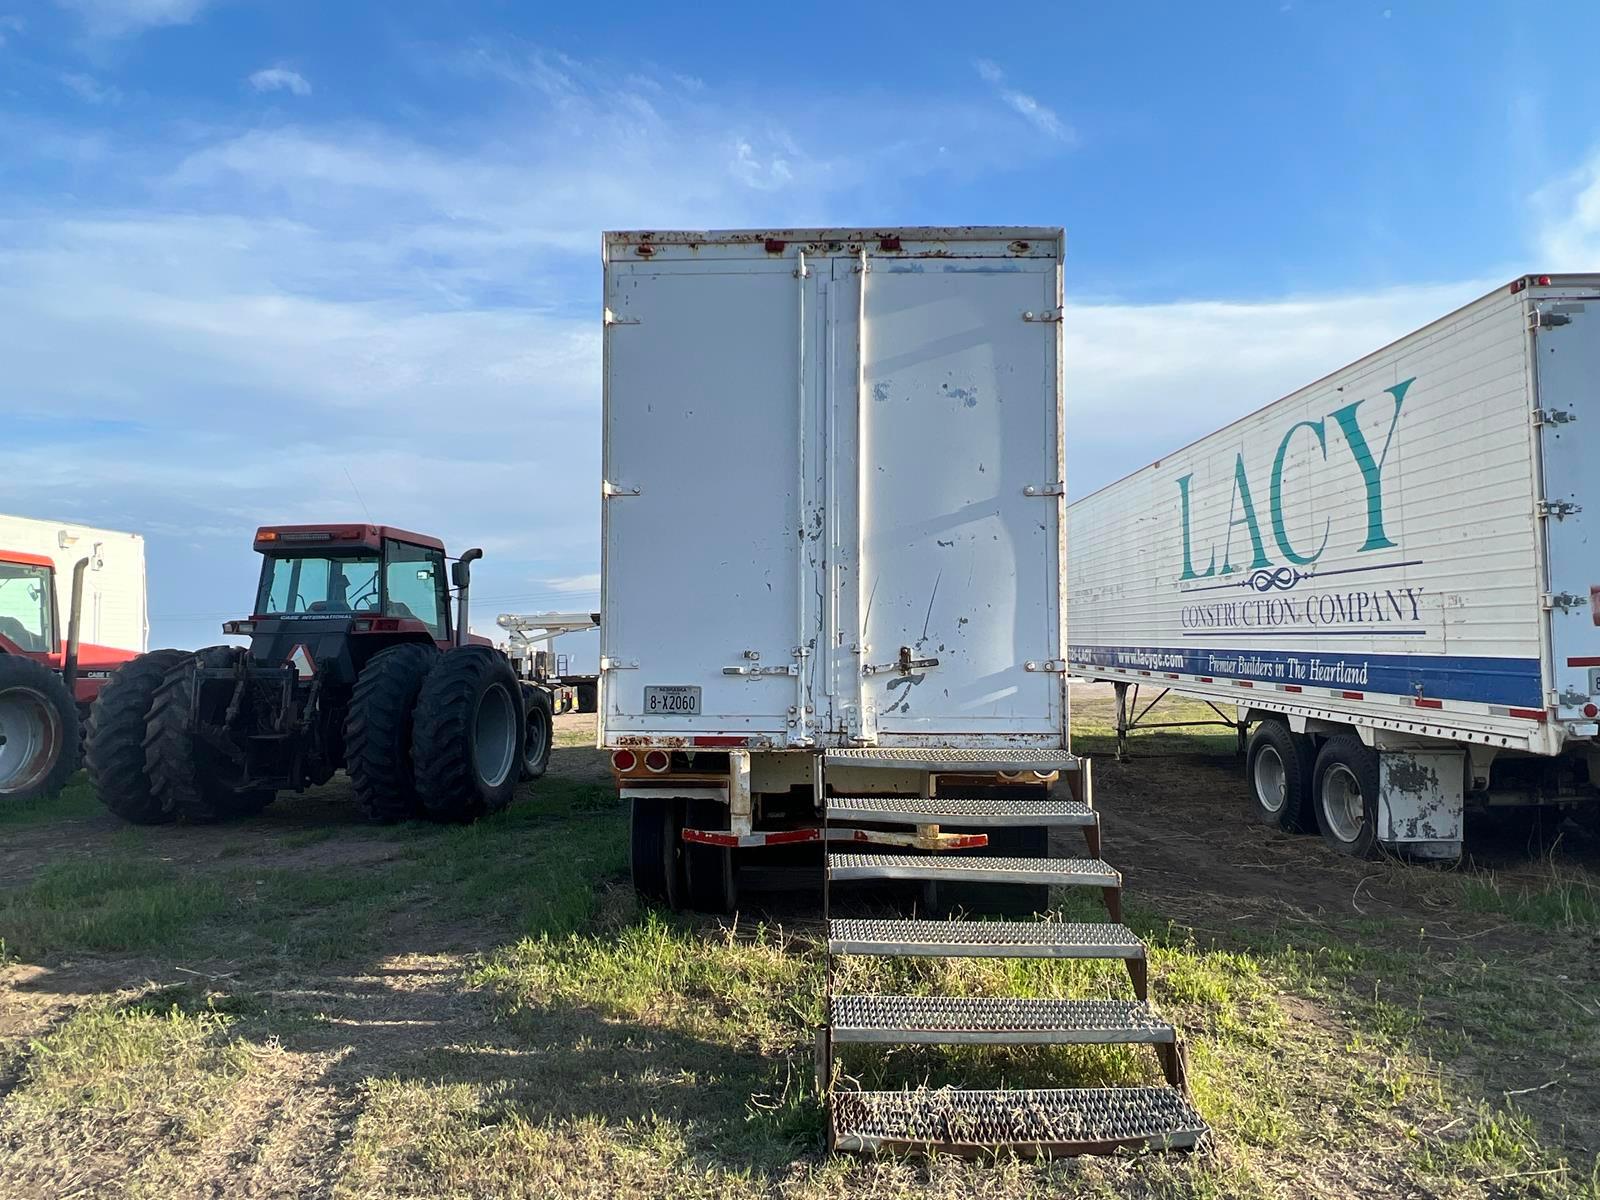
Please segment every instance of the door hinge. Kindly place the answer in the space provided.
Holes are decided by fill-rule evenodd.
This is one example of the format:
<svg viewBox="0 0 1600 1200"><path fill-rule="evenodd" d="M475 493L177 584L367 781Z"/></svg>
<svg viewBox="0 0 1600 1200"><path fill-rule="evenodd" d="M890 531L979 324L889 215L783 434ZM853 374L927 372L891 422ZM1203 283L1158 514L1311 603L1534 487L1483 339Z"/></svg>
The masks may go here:
<svg viewBox="0 0 1600 1200"><path fill-rule="evenodd" d="M1064 660L1049 659L1036 661L1030 660L1024 663L1024 671L1033 672L1066 673L1069 669L1068 663Z"/></svg>
<svg viewBox="0 0 1600 1200"><path fill-rule="evenodd" d="M606 671L630 669L637 669L639 665L637 660L625 660L608 656L602 656L599 661L599 665L602 672Z"/></svg>
<svg viewBox="0 0 1600 1200"><path fill-rule="evenodd" d="M631 486L604 481L602 487L603 498L611 498L627 496L637 496L641 494L641 488L637 486Z"/></svg>
<svg viewBox="0 0 1600 1200"><path fill-rule="evenodd" d="M1578 692L1570 686L1560 693L1553 691L1547 693L1547 707L1577 707L1590 703L1591 697Z"/></svg>
<svg viewBox="0 0 1600 1200"><path fill-rule="evenodd" d="M1063 482L1053 482L1048 484L1028 485L1023 488L1023 495L1030 497L1048 497L1064 495L1065 490Z"/></svg>
<svg viewBox="0 0 1600 1200"><path fill-rule="evenodd" d="M939 666L939 659L935 657L918 659L911 658L912 652L910 646L902 646L895 661L888 664L863 666L862 672L865 677L893 671L905 675L910 674L913 670L933 668Z"/></svg>
<svg viewBox="0 0 1600 1200"><path fill-rule="evenodd" d="M1533 412L1533 422L1535 426L1548 424L1556 425L1574 422L1578 419L1576 413L1566 410L1536 408Z"/></svg>
<svg viewBox="0 0 1600 1200"><path fill-rule="evenodd" d="M1539 311L1537 315L1537 328L1542 329L1549 329L1569 325L1572 319L1570 315L1565 313L1545 311Z"/></svg>
<svg viewBox="0 0 1600 1200"><path fill-rule="evenodd" d="M1062 319L1062 312L1058 309L1047 309L1043 310L1026 310L1021 314L1021 318L1024 322L1045 323L1060 323Z"/></svg>
<svg viewBox="0 0 1600 1200"><path fill-rule="evenodd" d="M605 326L626 325L640 325L640 318L621 316L609 308L605 308L603 321Z"/></svg>
<svg viewBox="0 0 1600 1200"><path fill-rule="evenodd" d="M1546 610L1552 610L1559 609L1564 611L1589 606L1589 598L1563 592L1558 594L1545 593L1541 597L1541 607Z"/></svg>
<svg viewBox="0 0 1600 1200"><path fill-rule="evenodd" d="M1582 511L1582 506L1573 502L1559 500L1555 501L1541 500L1538 504L1538 512L1541 517L1554 517L1559 520Z"/></svg>

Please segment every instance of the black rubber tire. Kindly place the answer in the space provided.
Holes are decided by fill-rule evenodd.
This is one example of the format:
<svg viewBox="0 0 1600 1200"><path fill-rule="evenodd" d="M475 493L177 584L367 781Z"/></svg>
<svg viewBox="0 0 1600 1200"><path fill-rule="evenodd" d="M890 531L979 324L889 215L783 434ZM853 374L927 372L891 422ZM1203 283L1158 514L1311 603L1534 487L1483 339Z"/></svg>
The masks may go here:
<svg viewBox="0 0 1600 1200"><path fill-rule="evenodd" d="M1245 775L1249 813L1256 822L1293 833L1310 832L1317 828L1312 809L1312 780L1316 754L1314 743L1308 736L1294 734L1284 721L1268 719L1258 722L1250 735L1247 748ZM1263 800L1263 788L1272 774L1274 762L1280 770L1281 795Z"/></svg>
<svg viewBox="0 0 1600 1200"><path fill-rule="evenodd" d="M58 673L33 659L7 653L0 656L0 712L13 706L18 725L9 731L0 723L0 788L0 802L24 802L58 795L78 766L79 721L76 703ZM33 727L30 735L23 727L24 723Z"/></svg>
<svg viewBox="0 0 1600 1200"><path fill-rule="evenodd" d="M522 687L525 716L524 741L520 779L525 782L540 778L547 772L554 738L552 704L547 690L525 682Z"/></svg>
<svg viewBox="0 0 1600 1200"><path fill-rule="evenodd" d="M675 840L682 845L685 881L684 898L687 907L699 912L717 914L731 913L738 907L736 868L733 848L681 843L681 828L723 829L729 827L727 806L715 800L695 799L686 801L684 821Z"/></svg>
<svg viewBox="0 0 1600 1200"><path fill-rule="evenodd" d="M684 801L675 797L636 797L631 800L630 823L630 862L633 887L642 900L652 903L663 903L676 910L683 905L685 888L684 845L681 837L684 826Z"/></svg>
<svg viewBox="0 0 1600 1200"><path fill-rule="evenodd" d="M413 769L413 732L414 714L424 682L441 657L437 647L427 642L393 646L374 655L359 673L346 714L344 733L346 768L358 806L369 821L390 823L423 816Z"/></svg>
<svg viewBox="0 0 1600 1200"><path fill-rule="evenodd" d="M91 708L84 755L89 777L101 802L116 815L135 824L162 824L174 819L153 793L146 770L144 745L148 718L157 691L171 668L191 657L188 651L164 649L143 654L119 668L102 688Z"/></svg>
<svg viewBox="0 0 1600 1200"><path fill-rule="evenodd" d="M598 683L590 682L576 684L576 690L578 703L577 712L582 713L596 713L598 708Z"/></svg>
<svg viewBox="0 0 1600 1200"><path fill-rule="evenodd" d="M148 717L145 740L145 768L153 797L180 823L201 824L259 812L275 795L270 791L236 792L225 779L225 756L199 743L193 734L193 674L196 669L230 667L247 653L242 647L215 646L202 649L171 668L156 691Z"/></svg>
<svg viewBox="0 0 1600 1200"><path fill-rule="evenodd" d="M417 790L427 815L434 820L466 823L507 807L514 795L522 764L525 729L520 685L506 657L488 646L468 645L444 653L423 684L415 712L413 755ZM480 729L483 719L492 719L497 708L501 719L510 721L510 727L498 735L511 740L508 748L503 740L493 762L480 762ZM499 707L501 702L509 706L509 713Z"/></svg>
<svg viewBox="0 0 1600 1200"><path fill-rule="evenodd" d="M1376 835L1379 770L1378 755L1355 735L1341 734L1329 738L1318 753L1313 770L1313 806L1318 826L1325 842L1342 853L1359 858L1375 858L1378 852ZM1355 828L1347 812L1341 811L1330 817L1329 809L1331 798L1328 792L1329 777L1336 774L1346 785L1353 781L1359 790L1362 812L1359 830Z"/></svg>

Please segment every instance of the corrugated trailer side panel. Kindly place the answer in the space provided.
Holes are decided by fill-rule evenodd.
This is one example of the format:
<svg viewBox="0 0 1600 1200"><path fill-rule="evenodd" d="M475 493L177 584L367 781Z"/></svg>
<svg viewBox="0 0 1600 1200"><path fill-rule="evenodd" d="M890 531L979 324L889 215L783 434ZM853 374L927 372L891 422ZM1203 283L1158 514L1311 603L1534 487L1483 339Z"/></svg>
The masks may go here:
<svg viewBox="0 0 1600 1200"><path fill-rule="evenodd" d="M63 522L0 514L0 548L25 551L50 557L56 566L57 601L64 639L70 602L73 567L83 557L91 561L85 576L82 640L86 647L99 647L130 656L145 652L149 643L144 539L140 535Z"/></svg>
<svg viewBox="0 0 1600 1200"><path fill-rule="evenodd" d="M1528 332L1522 298L1499 291L1071 506L1069 518L1069 630L1073 662L1087 674L1203 684L1247 702L1275 694L1353 713L1381 708L1402 719L1453 720L1527 739L1531 710L1541 709L1540 580Z"/></svg>

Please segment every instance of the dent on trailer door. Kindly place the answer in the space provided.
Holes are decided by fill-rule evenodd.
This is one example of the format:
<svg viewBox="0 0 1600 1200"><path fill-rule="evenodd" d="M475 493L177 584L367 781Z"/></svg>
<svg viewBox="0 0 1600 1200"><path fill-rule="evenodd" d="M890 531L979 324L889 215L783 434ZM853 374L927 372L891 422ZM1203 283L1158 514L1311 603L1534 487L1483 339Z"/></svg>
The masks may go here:
<svg viewBox="0 0 1600 1200"><path fill-rule="evenodd" d="M1546 514L1543 518L1548 592L1552 600L1548 615L1552 653L1552 682L1561 719L1581 721L1593 719L1600 700L1600 548L1595 537L1600 531L1595 482L1600 461L1600 412L1594 407L1600 372L1600 297L1540 300L1536 306L1538 325L1534 338L1540 419L1539 436Z"/></svg>
<svg viewBox="0 0 1600 1200"><path fill-rule="evenodd" d="M604 731L783 733L797 692L790 668L797 637L797 450L798 288L791 261L764 262L613 264L607 278L603 653L605 673Z"/></svg>
<svg viewBox="0 0 1600 1200"><path fill-rule="evenodd" d="M835 265L835 428L831 446L845 570L838 576L835 687L844 694L844 732L883 739L1061 737L1062 675L1038 668L1062 654L1058 567L1062 508L1058 395L1057 269L1054 260L871 260L862 300L859 271L843 260ZM860 395L856 387L856 306L866 317ZM852 688L859 711L849 713Z"/></svg>

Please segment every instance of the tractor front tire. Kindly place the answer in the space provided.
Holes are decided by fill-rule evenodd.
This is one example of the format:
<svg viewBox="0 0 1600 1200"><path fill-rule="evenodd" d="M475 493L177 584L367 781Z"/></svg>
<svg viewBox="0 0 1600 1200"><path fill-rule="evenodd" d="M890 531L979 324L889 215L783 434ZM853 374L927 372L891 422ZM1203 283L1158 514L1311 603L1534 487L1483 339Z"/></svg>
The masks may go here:
<svg viewBox="0 0 1600 1200"><path fill-rule="evenodd" d="M101 802L114 814L135 824L161 824L174 818L152 791L146 765L144 744L149 716L156 692L170 670L190 657L187 651L164 649L143 654L119 668L106 683L91 707L86 739L85 760L90 779Z"/></svg>
<svg viewBox="0 0 1600 1200"><path fill-rule="evenodd" d="M415 715L413 753L417 790L427 815L438 821L467 823L506 807L511 801L523 763L525 720L520 685L507 658L490 647L470 644L444 653L422 686Z"/></svg>
<svg viewBox="0 0 1600 1200"><path fill-rule="evenodd" d="M246 653L241 647L218 646L202 649L170 669L156 691L147 723L145 742L145 766L153 796L176 821L193 824L212 823L226 817L254 814L273 798L272 792L236 792L224 781L222 755L199 743L193 733L196 718L194 676L197 669L230 667Z"/></svg>
<svg viewBox="0 0 1600 1200"><path fill-rule="evenodd" d="M346 767L357 802L368 819L382 824L423 816L413 768L413 717L424 682L441 656L433 644L416 643L395 646L376 654L359 674L345 720L344 736Z"/></svg>
<svg viewBox="0 0 1600 1200"><path fill-rule="evenodd" d="M520 777L523 782L539 779L546 773L553 744L553 712L549 693L540 687L524 683L522 689L525 714L523 761Z"/></svg>
<svg viewBox="0 0 1600 1200"><path fill-rule="evenodd" d="M59 675L39 662L16 655L0 654L0 802L23 801L56 796L62 789L77 766L79 731L77 707Z"/></svg>

